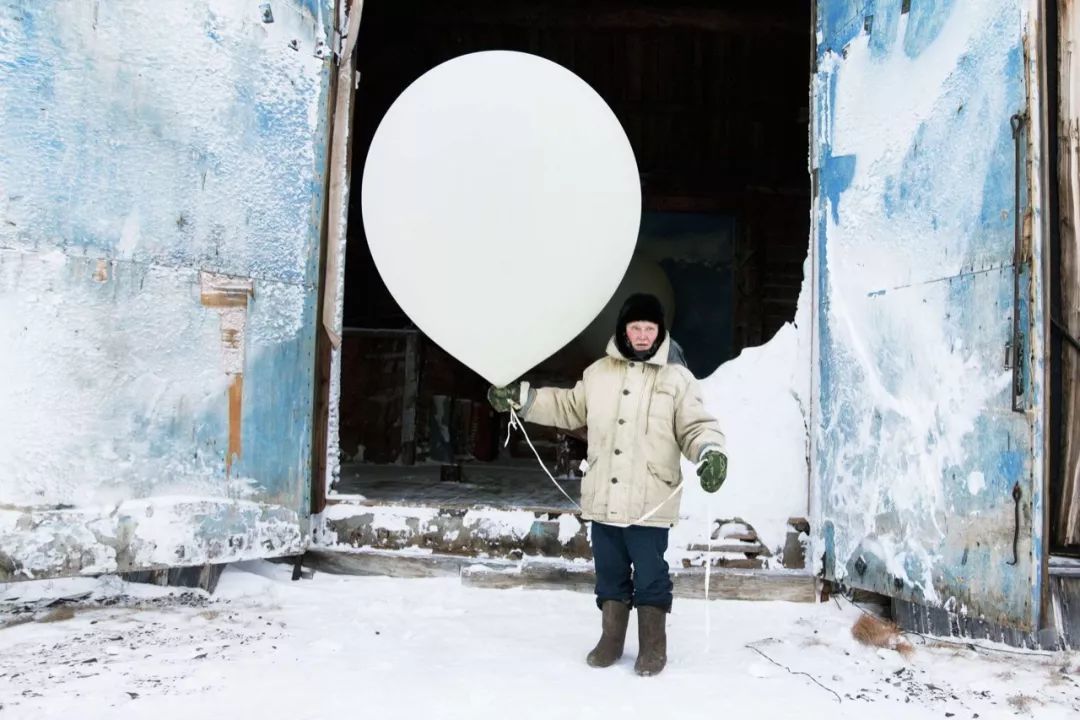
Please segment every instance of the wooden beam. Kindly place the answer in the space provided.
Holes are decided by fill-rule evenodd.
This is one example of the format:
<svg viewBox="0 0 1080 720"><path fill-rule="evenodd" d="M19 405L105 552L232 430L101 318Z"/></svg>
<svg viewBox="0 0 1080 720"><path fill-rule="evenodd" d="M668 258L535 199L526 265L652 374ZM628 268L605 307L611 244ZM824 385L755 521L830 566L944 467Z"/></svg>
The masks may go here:
<svg viewBox="0 0 1080 720"><path fill-rule="evenodd" d="M309 551L303 560L305 565L331 574L370 575L410 578L459 576L465 585L493 589L515 588L568 590L592 594L595 586L595 577L591 565L564 562L526 559L522 562L479 559L467 556L427 555L389 551L363 550L342 551L322 549ZM807 572L768 570L746 570L715 568L710 573L709 598L714 599L765 601L816 602L815 578ZM673 569L674 594L678 598L700 599L705 597L704 568Z"/></svg>
<svg viewBox="0 0 1080 720"><path fill-rule="evenodd" d="M406 342L403 386L401 432L401 462L406 465L415 465L416 453L416 427L417 405L419 390L419 342L420 338L419 333L413 333L406 336Z"/></svg>
<svg viewBox="0 0 1080 720"><path fill-rule="evenodd" d="M606 30L692 29L705 31L752 32L780 32L805 36L809 31L809 8L800 13L785 4L763 3L748 0L719 6L705 3L639 4L629 7L623 2L575 2L550 0L546 2L499 2L495 0L473 1L467 8L435 0L421 0L417 2L392 3L384 12L407 17L413 23L443 25L485 25L518 26L530 28L582 28Z"/></svg>
<svg viewBox="0 0 1080 720"><path fill-rule="evenodd" d="M443 555L424 555L408 552L369 550L320 550L309 550L304 557L304 565L331 574L365 576L383 576L407 578L438 577L458 577L466 567L480 565L497 570L507 570L518 564L508 560L480 560L474 557Z"/></svg>
<svg viewBox="0 0 1080 720"><path fill-rule="evenodd" d="M709 598L754 601L816 602L815 580L812 575L802 572L714 568L710 573ZM543 562L531 563L525 562L521 568L503 570L466 567L461 574L463 583L470 586L499 589L518 588L568 590L589 593L594 592L595 578L591 566L585 566ZM705 595L705 574L702 568L672 570L675 598L703 599Z"/></svg>
<svg viewBox="0 0 1080 720"><path fill-rule="evenodd" d="M363 4L362 0L339 0L336 7L338 18L344 20L344 10L348 7L347 43L332 80L330 99L332 109L329 132L328 169L322 227L320 231L319 272L321 292L317 304L317 316L321 319L315 337L315 380L314 384L311 476L309 506L313 514L321 513L325 507L328 481L330 453L338 451L339 437L331 435L329 420L332 404L340 402L340 397L332 398L331 393L335 372L340 370L340 353L343 298L339 295L339 287L344 287L344 258L348 227L349 193L351 174L355 95L356 41Z"/></svg>

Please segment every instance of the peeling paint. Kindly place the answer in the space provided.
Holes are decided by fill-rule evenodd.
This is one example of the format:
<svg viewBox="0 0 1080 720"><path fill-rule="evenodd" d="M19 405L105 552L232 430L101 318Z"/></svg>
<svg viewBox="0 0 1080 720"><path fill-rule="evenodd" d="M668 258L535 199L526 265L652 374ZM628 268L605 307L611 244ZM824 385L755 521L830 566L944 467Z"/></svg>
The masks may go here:
<svg viewBox="0 0 1080 720"><path fill-rule="evenodd" d="M89 4L45 0L0 6L0 204L0 344L11 351L0 354L0 504L21 520L2 533L6 562L42 577L116 565L135 570L141 562L197 563L200 556L235 557L214 547L250 524L245 557L295 551L306 525L310 479L316 309L326 153L330 64L315 54L330 32L333 0L287 0L275 4L274 23L264 25L258 4L194 0L152 6L133 0ZM128 526L108 519L142 502L159 519L175 497L202 498L210 515L175 519L169 527L138 518L138 536L153 544L154 536L185 525L184 556L161 559L120 539ZM198 514L196 500L180 507Z"/></svg>
<svg viewBox="0 0 1080 720"><path fill-rule="evenodd" d="M247 308L249 297L254 296L254 288L253 281L249 278L241 278L205 272L200 273L199 279L200 289L200 301L205 307L226 308Z"/></svg>
<svg viewBox="0 0 1080 720"><path fill-rule="evenodd" d="M221 323L221 337L224 371L230 379L228 390L228 443L225 459L226 474L231 474L233 462L242 454L242 419L245 354L245 330L248 314L248 300L254 293L254 281L244 278L235 278L204 272L200 274L200 300L204 306L218 309Z"/></svg>
<svg viewBox="0 0 1080 720"><path fill-rule="evenodd" d="M1024 3L920 3L898 17L886 2L820 1L818 71L814 81L815 125L813 152L820 180L815 209L816 353L812 454L816 564L829 578L925 604L958 607L1002 624L1031 626L1038 611L1036 558L1041 530L1033 514L1040 501L1031 418L1012 411L1012 372L1003 362L1012 331L1014 269L1026 288L1034 282L1029 272L1013 268L1015 163L1010 118L1027 107ZM1018 484L1024 489L1020 527L1016 527L1011 489ZM1018 312L1029 322L1031 309L1023 292ZM868 31L855 19L880 14Z"/></svg>

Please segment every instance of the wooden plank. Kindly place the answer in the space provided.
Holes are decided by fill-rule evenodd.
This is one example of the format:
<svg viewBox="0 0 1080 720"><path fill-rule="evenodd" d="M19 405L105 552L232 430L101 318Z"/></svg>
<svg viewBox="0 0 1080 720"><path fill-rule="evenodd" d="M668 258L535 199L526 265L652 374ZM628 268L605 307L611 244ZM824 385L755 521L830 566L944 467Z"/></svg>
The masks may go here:
<svg viewBox="0 0 1080 720"><path fill-rule="evenodd" d="M411 336L417 336L420 331L416 329L402 328L379 328L357 327L344 327L342 330L342 335L371 337L376 338L407 338Z"/></svg>
<svg viewBox="0 0 1080 720"><path fill-rule="evenodd" d="M198 566L190 566L129 572L120 574L124 581L133 583L152 584L161 586L195 588L199 588L212 594L215 590L219 579L227 563L217 563Z"/></svg>
<svg viewBox="0 0 1080 720"><path fill-rule="evenodd" d="M765 546L759 543L744 543L746 544L735 543L725 544L718 541L709 544L699 543L694 543L687 546L687 550L693 552L728 553L744 554L748 555L768 557L772 555Z"/></svg>
<svg viewBox="0 0 1080 720"><path fill-rule="evenodd" d="M1068 557L1054 556L1050 556L1048 560L1048 571L1050 576L1055 577L1061 577L1080 578L1080 559Z"/></svg>
<svg viewBox="0 0 1080 720"><path fill-rule="evenodd" d="M710 599L723 599L757 601L768 600L794 602L816 602L815 578L810 574L804 572L715 569L710 573L709 595ZM688 570L677 570L672 573L676 597L687 598L705 598L704 570L695 568Z"/></svg>
<svg viewBox="0 0 1080 720"><path fill-rule="evenodd" d="M815 579L811 574L775 571L741 570L720 569L710 572L709 598L756 601L816 602ZM526 564L519 568L500 571L467 568L461 573L464 584L478 587L499 588L557 589L593 593L595 578L591 565L585 564ZM675 598L703 599L705 595L705 574L702 568L673 570L672 574Z"/></svg>
<svg viewBox="0 0 1080 720"><path fill-rule="evenodd" d="M807 24L806 11L794 12L788 7L774 6L768 3L742 4L737 7L716 7L666 3L661 6L629 6L615 1L583 4L547 2L511 2L487 0L470 5L468 16L470 23L551 28L627 30L689 29L710 32L761 32L794 36L805 35ZM430 0L422 3L390 4L383 12L407 13L411 21L434 25L461 25L461 10L452 4Z"/></svg>
<svg viewBox="0 0 1080 720"><path fill-rule="evenodd" d="M1060 169L1059 181L1060 203L1060 266L1057 270L1060 278L1061 322L1072 337L1080 336L1080 236L1077 232L1077 225L1080 221L1080 105L1080 53L1070 50L1080 38L1080 16L1073 2L1063 0L1060 4L1059 18L1061 55L1059 67L1060 77ZM1062 401L1063 475L1061 490L1057 502L1054 541L1061 546L1080 546L1080 380L1080 355L1067 343L1062 343L1061 357Z"/></svg>
<svg viewBox="0 0 1080 720"><path fill-rule="evenodd" d="M369 550L319 550L309 550L304 559L304 565L331 574L366 576L384 576L404 578L453 577L460 576L464 568L475 565L481 565L501 570L515 565L509 561L482 561L472 557Z"/></svg>
<svg viewBox="0 0 1080 720"><path fill-rule="evenodd" d="M305 566L333 574L411 578L460 576L463 583L470 586L494 589L522 588L533 589L566 590L591 594L594 590L595 577L591 564L533 561L520 562L476 559L472 557L371 550L336 550L321 549L309 551L303 560ZM723 599L759 601L816 602L815 580L811 574L798 572L718 569L710 573L709 599ZM705 595L704 569L676 569L672 573L675 598L703 599Z"/></svg>
<svg viewBox="0 0 1080 720"><path fill-rule="evenodd" d="M986 640L1022 648L1056 650L1060 649L1059 629L1050 628L1037 632L1033 632L994 623L979 618L960 615L946 610L892 598L892 618L903 631L948 638L953 637L975 640Z"/></svg>
<svg viewBox="0 0 1080 720"><path fill-rule="evenodd" d="M1080 650L1080 577L1052 577L1050 583L1051 602L1054 611L1053 615L1057 620L1059 624L1055 629L1067 648L1073 650Z"/></svg>
<svg viewBox="0 0 1080 720"><path fill-rule="evenodd" d="M316 352L311 495L309 499L311 513L320 513L324 509L327 489L336 468L331 460L340 450L340 438L337 432L332 433L329 422L332 407L336 404L340 410L340 396L331 398L331 384L340 378L340 356L343 298L340 291L344 286L345 273L343 265L348 231L349 195L351 177L355 90L356 46L362 3L356 0L340 0L338 7L339 20L345 21L344 13L348 6L347 25L344 29L348 39L332 82L331 94L333 109L330 121L331 131L328 164L328 179L324 226L319 251L321 293L319 297L317 312L321 320L321 331L316 334Z"/></svg>
<svg viewBox="0 0 1080 720"><path fill-rule="evenodd" d="M416 457L416 428L417 402L419 390L419 334L414 332L406 336L405 360L402 407L401 436L401 460L404 465L414 465Z"/></svg>
<svg viewBox="0 0 1080 720"><path fill-rule="evenodd" d="M501 570L470 567L464 569L461 575L462 581L465 585L491 589L502 589L521 588L545 590L564 590L587 593L594 593L595 579L590 566L574 566L563 564L543 565L529 565Z"/></svg>

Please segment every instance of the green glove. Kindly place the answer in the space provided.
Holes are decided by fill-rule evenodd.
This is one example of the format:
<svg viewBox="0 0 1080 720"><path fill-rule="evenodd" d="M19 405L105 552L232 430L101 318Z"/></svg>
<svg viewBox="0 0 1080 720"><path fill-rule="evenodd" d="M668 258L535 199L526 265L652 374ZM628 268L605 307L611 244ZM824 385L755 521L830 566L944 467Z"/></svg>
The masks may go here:
<svg viewBox="0 0 1080 720"><path fill-rule="evenodd" d="M499 388L493 386L489 389L487 394L488 400L492 407L499 413L508 413L511 409L520 410L523 404L522 394L522 384L519 382L514 382L507 386Z"/></svg>
<svg viewBox="0 0 1080 720"><path fill-rule="evenodd" d="M697 472L703 489L709 493L713 493L720 489L726 479L728 462L726 455L718 450L710 450L705 453Z"/></svg>

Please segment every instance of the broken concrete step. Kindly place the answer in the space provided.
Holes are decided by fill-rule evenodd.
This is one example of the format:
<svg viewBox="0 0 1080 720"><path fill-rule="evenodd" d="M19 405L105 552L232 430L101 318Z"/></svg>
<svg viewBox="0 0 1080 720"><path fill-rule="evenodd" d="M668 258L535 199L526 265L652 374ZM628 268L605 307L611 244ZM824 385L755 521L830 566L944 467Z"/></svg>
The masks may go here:
<svg viewBox="0 0 1080 720"><path fill-rule="evenodd" d="M557 558L591 557L587 528L574 513L546 514L522 510L499 510L478 507L469 509L390 505L356 505L340 503L328 506L323 515L324 528L330 543L379 550L424 552L450 556L495 557L517 561L523 556L542 555Z"/></svg>
<svg viewBox="0 0 1080 720"><path fill-rule="evenodd" d="M588 525L573 513L537 513L525 510L501 510L478 507L467 509L389 504L356 504L340 502L328 505L322 516L317 545L325 547L348 547L429 555L497 558L514 562L539 556L557 561L591 560ZM683 558L684 568L702 565L707 555L715 567L727 569L765 569L768 564L798 571L805 567L805 555L799 531L792 522L781 557L776 557L759 539L752 526L738 518L718 520L711 543L694 543L686 549L700 556Z"/></svg>

